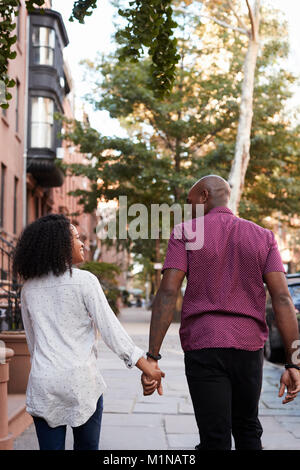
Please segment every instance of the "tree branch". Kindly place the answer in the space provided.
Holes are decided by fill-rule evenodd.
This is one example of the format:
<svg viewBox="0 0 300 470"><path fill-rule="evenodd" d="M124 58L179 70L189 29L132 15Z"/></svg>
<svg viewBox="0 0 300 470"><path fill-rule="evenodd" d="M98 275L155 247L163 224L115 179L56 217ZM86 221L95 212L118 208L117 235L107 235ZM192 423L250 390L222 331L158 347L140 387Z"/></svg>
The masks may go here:
<svg viewBox="0 0 300 470"><path fill-rule="evenodd" d="M230 0L227 1L228 6L233 13L237 20L240 27L245 30L248 31L248 29L243 21L237 13L235 9Z"/></svg>
<svg viewBox="0 0 300 470"><path fill-rule="evenodd" d="M249 0L246 0L246 3L248 8L249 14L251 25L252 38L255 42L256 40L256 30L254 21L253 14L251 7L249 3Z"/></svg>
<svg viewBox="0 0 300 470"><path fill-rule="evenodd" d="M248 30L243 28L237 27L235 27L220 20L214 17L209 16L201 14L200 13L200 17L203 17L211 20L223 27L237 31L238 31L248 36L249 36L249 34Z"/></svg>

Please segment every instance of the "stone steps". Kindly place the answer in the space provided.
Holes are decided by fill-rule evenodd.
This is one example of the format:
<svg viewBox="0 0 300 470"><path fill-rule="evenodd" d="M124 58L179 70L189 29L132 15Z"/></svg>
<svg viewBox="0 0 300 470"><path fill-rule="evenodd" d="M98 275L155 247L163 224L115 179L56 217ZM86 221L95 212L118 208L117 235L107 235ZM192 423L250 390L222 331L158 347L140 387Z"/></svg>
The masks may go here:
<svg viewBox="0 0 300 470"><path fill-rule="evenodd" d="M8 421L9 433L11 433L14 439L24 432L33 422L32 417L26 412L26 408L25 404L26 396L25 394L8 394Z"/></svg>

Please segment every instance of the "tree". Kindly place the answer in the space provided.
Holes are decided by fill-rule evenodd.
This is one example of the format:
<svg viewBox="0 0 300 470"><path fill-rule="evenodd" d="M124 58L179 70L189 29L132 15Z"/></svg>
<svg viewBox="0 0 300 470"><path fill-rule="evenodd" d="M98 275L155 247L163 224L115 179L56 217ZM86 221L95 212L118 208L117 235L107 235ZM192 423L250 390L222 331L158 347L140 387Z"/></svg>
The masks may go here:
<svg viewBox="0 0 300 470"><path fill-rule="evenodd" d="M250 140L253 111L253 96L256 64L259 47L260 11L260 0L253 0L253 7L248 0L244 0L247 7L248 27L245 16L241 11L241 2L236 0L201 0L200 5L200 18L208 18L222 27L237 31L247 37L247 51L245 55L243 70L243 80L241 90L241 98L239 110L239 117L234 156L229 177L231 188L230 207L237 214L245 182L245 178L250 158ZM157 26L152 23L155 17L157 4L166 4L158 0L150 2L137 1L129 3L134 8L119 13L128 19L129 24L124 31L120 31L117 36L120 40L126 43L119 56L123 60L128 57L134 60L140 59L142 46L148 46L152 62L152 78L161 77L161 73L166 72L162 68L162 64L166 63L169 68L168 81L162 82L160 87L158 83L152 83L156 92L160 90L160 96L164 96L166 90L170 90L174 82L175 68L178 58L174 53L175 49L175 39L173 43L173 49L169 52L167 44L161 46L162 50L168 51L168 57L163 57L163 52L159 51L163 60L156 63L154 59L160 55L153 52L153 44L157 45ZM162 24L163 28L167 29L166 38L172 34L172 29L176 26L175 22L169 25L169 20L172 16L172 11L168 5L168 20L166 24ZM185 5L191 4L192 0L184 0ZM162 18L163 14L161 10L157 15ZM155 65L159 73L153 69Z"/></svg>
<svg viewBox="0 0 300 470"><path fill-rule="evenodd" d="M253 110L253 95L255 70L259 44L260 8L260 0L253 0L253 6L246 0L248 22L249 26L246 25L246 18L241 9L242 2L238 0L181 0L131 0L128 8L119 9L119 14L128 20L127 26L117 32L116 38L121 47L118 51L118 58L122 61L129 60L136 62L142 58L146 47L151 58L151 76L148 84L154 91L156 95L162 98L171 92L175 80L176 66L180 58L177 52L177 40L172 37L177 24L173 19L173 13L172 4L178 5L182 3L187 6L192 3L199 4L199 16L213 21L224 28L228 28L243 34L248 38L247 51L245 55L243 72L244 76L241 97L239 121L234 157L229 178L229 182L232 188L230 203L232 210L237 213L245 181L245 177L250 158L250 138ZM91 15L93 10L97 5L97 0L76 0L74 4L73 10L70 20L76 19L80 22L84 22L85 17ZM3 51L1 74L7 86L12 86L12 82L6 75L8 57L13 58L10 51L11 45L10 40L5 39ZM9 24L12 12L4 6L0 12L4 19L3 25ZM26 2L28 6L41 5L41 0ZM20 0L13 0L13 4L18 4ZM11 95L7 93L5 98L9 99Z"/></svg>
<svg viewBox="0 0 300 470"><path fill-rule="evenodd" d="M129 58L133 61L137 61L143 53L145 47L149 49L149 54L152 60L152 86L158 95L162 96L171 90L175 77L175 66L179 59L176 47L176 39L172 37L176 24L172 18L173 11L171 6L172 0L134 0L129 2L130 8L119 9L120 16L128 20L128 25L117 32L116 38L121 47L119 49L119 57L121 61ZM14 19L18 14L18 9L20 5L20 0L1 1L0 8L0 81L4 82L6 88L13 87L16 83L7 75L8 61L16 58L16 52L12 48L17 39L13 32L16 26ZM85 18L91 14L98 4L98 0L75 0L70 21L78 20L80 23L84 23ZM38 9L43 13L44 0L26 0L26 6L29 12ZM7 92L5 97L8 102L11 98L11 94ZM0 103L0 107L7 108L9 103Z"/></svg>
<svg viewBox="0 0 300 470"><path fill-rule="evenodd" d="M248 20L250 27L246 26L245 19L241 12L241 3L233 0L221 1L203 0L202 4L204 8L210 14L199 14L203 17L213 21L225 28L233 29L248 37L247 50L244 61L239 118L234 157L229 177L229 183L231 187L231 195L229 205L233 212L237 213L244 185L246 173L250 157L250 141L251 127L253 112L253 100L254 82L256 63L259 45L260 5L260 0L254 0L254 4L252 8L248 0L245 0L248 11ZM229 22L230 16L230 12L233 18ZM211 13L216 15L211 17ZM225 21L222 19L225 15Z"/></svg>
<svg viewBox="0 0 300 470"><path fill-rule="evenodd" d="M237 31L224 29L218 24L203 24L185 10L177 10L176 20L181 28L181 36L178 40L181 61L177 67L177 74L172 94L161 100L149 89L148 84L151 74L150 61L146 59L138 64L119 63L117 57L112 56L88 66L88 73L94 85L94 90L89 97L96 109L107 109L113 118L118 118L130 135L129 139L105 138L93 129L83 127L78 122L68 137L95 161L90 167L72 167L92 179L92 191L77 190L89 211L96 207L97 198L104 196L108 200L123 194L128 195L128 204L142 202L149 208L151 203L184 203L187 191L196 179L208 173L218 173L227 179L233 158L239 112L239 101L242 84L242 72L246 43ZM299 163L299 131L283 112L286 100L290 97L290 85L296 79L279 64L288 53L285 37L285 25L277 19L274 13L265 11L261 27L266 38L270 37L258 57L254 95L254 117L251 136L252 154L245 183L245 192L240 204L240 215L262 224L264 217L279 209L286 215L294 213L300 196L299 185L300 172ZM154 240L136 240L131 248L142 264L147 265L147 260L157 261ZM226 51L222 63L218 64L219 49ZM160 245L162 258L164 253L165 243ZM202 37L202 45L199 51L198 37ZM185 24L191 26L185 37ZM97 185L98 178L104 181L102 185ZM288 187L294 189L289 192L283 189Z"/></svg>
<svg viewBox="0 0 300 470"><path fill-rule="evenodd" d="M97 203L100 199L109 200L116 199L120 196L126 196L128 207L136 203L142 204L147 208L148 220L142 220L136 230L149 233L147 227L151 227L151 204L160 204L167 203L172 204L172 197L169 185L169 175L172 170L172 166L169 158L157 155L152 146L135 138L134 142L128 139L102 137L98 132L77 122L68 121L64 119L68 127L65 136L74 145L79 146L80 152L90 155L90 165L73 164L62 167L76 175L87 175L91 182L90 190L78 189L70 193L79 198L79 202L83 204L85 212L93 212L97 207ZM148 274L153 275L153 265L156 260L155 241L150 238L133 240L129 239L126 232L123 238L116 240L117 249L122 247L138 256L142 255L150 261L151 267ZM128 215L128 223L139 216L139 212ZM158 289L158 284L153 277L153 290ZM106 243L111 246L115 241L107 239ZM119 224L116 231L119 235Z"/></svg>
<svg viewBox="0 0 300 470"><path fill-rule="evenodd" d="M102 287L109 304L112 309L117 316L119 313L118 303L118 299L120 296L120 292L118 288L116 280L116 276L120 274L120 268L116 265L112 263L89 261L80 266L80 269L89 271L95 275L98 279Z"/></svg>

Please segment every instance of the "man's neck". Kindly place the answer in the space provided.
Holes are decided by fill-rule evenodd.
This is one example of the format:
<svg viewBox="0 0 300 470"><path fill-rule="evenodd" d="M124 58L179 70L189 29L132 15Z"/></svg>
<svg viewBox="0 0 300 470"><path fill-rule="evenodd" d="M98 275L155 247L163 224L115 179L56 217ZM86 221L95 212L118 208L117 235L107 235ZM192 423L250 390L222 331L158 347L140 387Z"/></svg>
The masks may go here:
<svg viewBox="0 0 300 470"><path fill-rule="evenodd" d="M226 201L218 201L220 202L216 202L212 203L206 213L207 213L211 210L218 207L224 207L228 208L228 202Z"/></svg>

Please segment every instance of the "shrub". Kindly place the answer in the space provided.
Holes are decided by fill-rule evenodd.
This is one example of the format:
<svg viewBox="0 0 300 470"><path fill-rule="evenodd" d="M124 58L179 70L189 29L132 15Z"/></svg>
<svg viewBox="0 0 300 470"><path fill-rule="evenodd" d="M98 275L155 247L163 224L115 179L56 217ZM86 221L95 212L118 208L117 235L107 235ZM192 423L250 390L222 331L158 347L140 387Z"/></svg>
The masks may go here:
<svg viewBox="0 0 300 470"><path fill-rule="evenodd" d="M107 299L110 306L116 315L118 315L119 311L117 303L117 300L120 295L120 291L117 284L116 276L121 273L120 268L116 265L112 263L90 261L85 263L79 268L81 269L89 271L97 277L102 287Z"/></svg>

